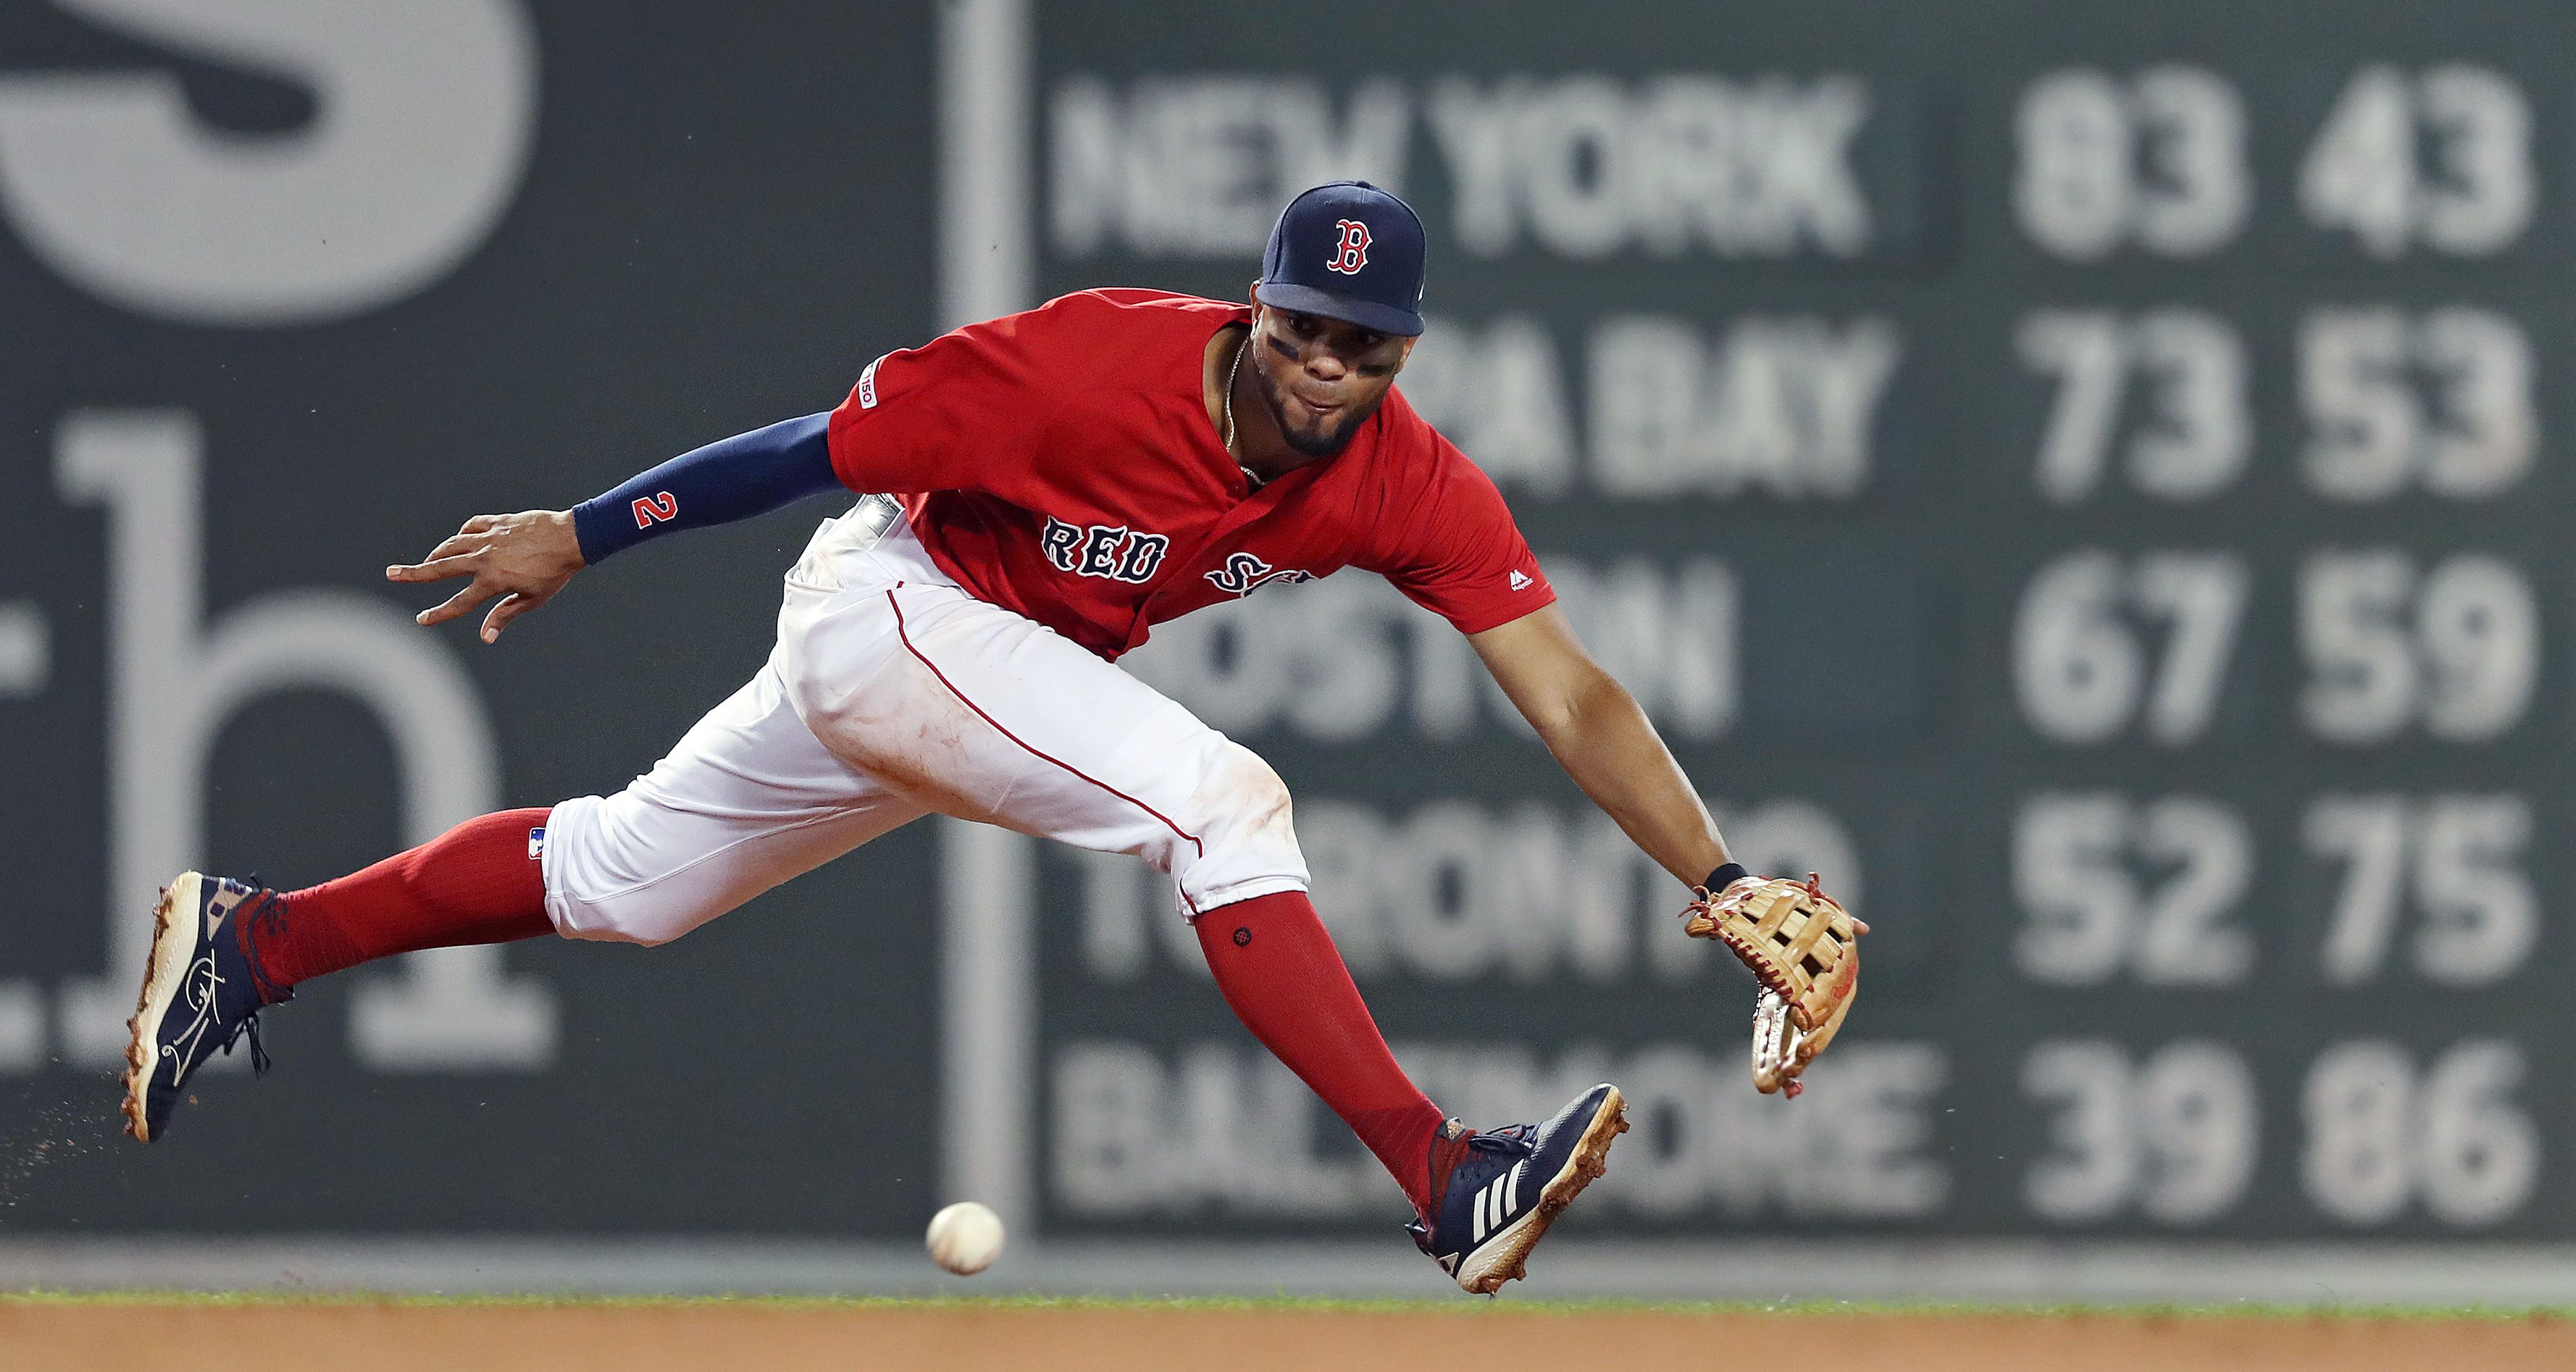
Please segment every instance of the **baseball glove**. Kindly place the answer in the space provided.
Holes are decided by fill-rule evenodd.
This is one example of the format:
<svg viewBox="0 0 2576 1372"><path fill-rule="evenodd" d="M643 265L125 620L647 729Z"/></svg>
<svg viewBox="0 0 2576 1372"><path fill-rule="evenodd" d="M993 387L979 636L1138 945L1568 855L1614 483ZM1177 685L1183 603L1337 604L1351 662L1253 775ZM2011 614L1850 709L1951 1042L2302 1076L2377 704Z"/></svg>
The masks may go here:
<svg viewBox="0 0 2576 1372"><path fill-rule="evenodd" d="M1700 888L1684 913L1686 934L1720 940L1751 968L1761 985L1753 1023L1752 1070L1757 1090L1794 1097L1803 1089L1798 1075L1829 1044L1851 1007L1858 976L1857 942L1861 928L1841 905L1823 894L1813 872L1804 884L1786 879L1744 878L1713 894Z"/></svg>

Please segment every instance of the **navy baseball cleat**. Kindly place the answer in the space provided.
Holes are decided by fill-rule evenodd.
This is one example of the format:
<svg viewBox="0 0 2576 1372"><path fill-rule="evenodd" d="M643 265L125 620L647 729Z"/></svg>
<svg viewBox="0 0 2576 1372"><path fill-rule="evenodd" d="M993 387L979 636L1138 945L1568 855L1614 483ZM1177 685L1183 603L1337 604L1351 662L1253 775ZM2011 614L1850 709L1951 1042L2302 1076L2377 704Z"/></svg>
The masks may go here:
<svg viewBox="0 0 2576 1372"><path fill-rule="evenodd" d="M1623 1097L1614 1085L1595 1085L1542 1124L1518 1124L1488 1132L1467 1131L1452 1119L1432 1145L1433 1193L1441 1197L1433 1214L1407 1226L1419 1247L1471 1293L1492 1295L1506 1280L1525 1277L1526 1257L1553 1221L1588 1183L1605 1172L1607 1151L1617 1135L1627 1131Z"/></svg>
<svg viewBox="0 0 2576 1372"><path fill-rule="evenodd" d="M247 1033L255 1072L268 1067L255 1019L265 1001L234 930L277 898L275 891L191 871L182 874L162 892L144 985L132 1020L124 1108L127 1131L144 1143L159 1140L189 1078L217 1049L229 1054L235 1041Z"/></svg>

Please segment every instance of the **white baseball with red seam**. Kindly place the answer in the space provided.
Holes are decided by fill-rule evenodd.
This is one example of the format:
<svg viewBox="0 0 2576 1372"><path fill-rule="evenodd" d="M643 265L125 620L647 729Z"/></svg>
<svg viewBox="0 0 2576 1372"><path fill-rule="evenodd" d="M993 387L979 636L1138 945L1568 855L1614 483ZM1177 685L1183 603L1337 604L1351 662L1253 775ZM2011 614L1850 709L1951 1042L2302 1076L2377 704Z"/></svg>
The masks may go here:
<svg viewBox="0 0 2576 1372"><path fill-rule="evenodd" d="M934 1215L927 1230L926 1245L932 1259L945 1270L960 1275L973 1275L987 1268L1000 1254L1004 1245L1004 1228L994 1211L979 1203L968 1201L949 1204Z"/></svg>

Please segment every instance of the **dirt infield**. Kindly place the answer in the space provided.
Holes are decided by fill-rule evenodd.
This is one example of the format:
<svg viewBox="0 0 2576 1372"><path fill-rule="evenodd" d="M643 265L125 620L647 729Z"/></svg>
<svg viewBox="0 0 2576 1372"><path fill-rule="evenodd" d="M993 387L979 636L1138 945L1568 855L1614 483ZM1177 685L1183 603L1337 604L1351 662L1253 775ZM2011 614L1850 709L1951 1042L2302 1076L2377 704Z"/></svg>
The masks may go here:
<svg viewBox="0 0 2576 1372"><path fill-rule="evenodd" d="M935 1368L947 1372L1026 1367L1058 1372L1253 1366L1404 1370L1463 1365L1617 1368L1855 1366L1878 1372L2061 1372L2065 1369L2398 1370L2450 1367L2502 1370L2576 1367L2576 1321L2108 1314L1766 1313L1456 1305L1409 1308L827 1304L718 1302L548 1304L0 1302L0 1367L195 1369L238 1356L267 1369L406 1369Z"/></svg>

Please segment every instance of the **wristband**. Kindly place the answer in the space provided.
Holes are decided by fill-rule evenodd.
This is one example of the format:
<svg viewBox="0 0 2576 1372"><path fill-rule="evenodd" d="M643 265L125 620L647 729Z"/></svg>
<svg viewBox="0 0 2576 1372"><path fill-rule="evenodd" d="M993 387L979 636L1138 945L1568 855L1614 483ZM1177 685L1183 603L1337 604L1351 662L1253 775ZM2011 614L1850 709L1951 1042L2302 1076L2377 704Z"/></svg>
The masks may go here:
<svg viewBox="0 0 2576 1372"><path fill-rule="evenodd" d="M1730 861L1712 871L1702 887L1712 896L1719 894L1729 885L1736 881L1748 878L1751 874L1741 864Z"/></svg>

